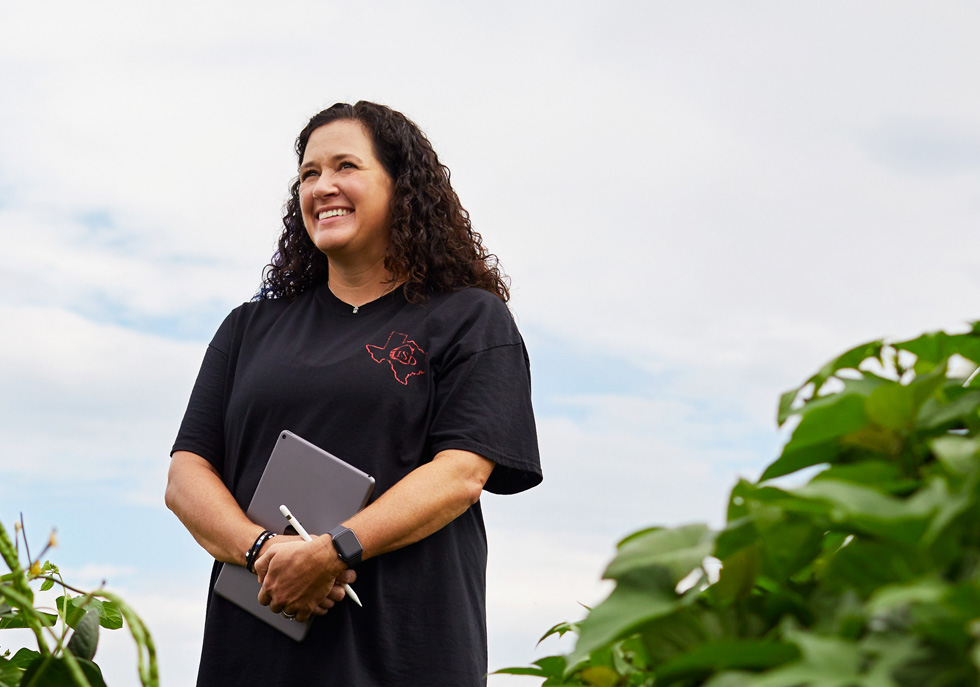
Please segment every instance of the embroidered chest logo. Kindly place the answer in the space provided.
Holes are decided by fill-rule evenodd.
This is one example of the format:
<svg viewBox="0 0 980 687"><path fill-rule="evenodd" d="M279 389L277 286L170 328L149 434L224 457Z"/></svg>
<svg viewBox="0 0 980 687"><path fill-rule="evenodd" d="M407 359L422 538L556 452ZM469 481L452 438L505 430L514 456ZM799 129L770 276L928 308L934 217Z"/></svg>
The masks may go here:
<svg viewBox="0 0 980 687"><path fill-rule="evenodd" d="M376 363L388 363L397 381L407 386L409 376L425 374L424 367L427 355L415 341L409 339L405 333L392 332L384 346L366 345L366 349Z"/></svg>

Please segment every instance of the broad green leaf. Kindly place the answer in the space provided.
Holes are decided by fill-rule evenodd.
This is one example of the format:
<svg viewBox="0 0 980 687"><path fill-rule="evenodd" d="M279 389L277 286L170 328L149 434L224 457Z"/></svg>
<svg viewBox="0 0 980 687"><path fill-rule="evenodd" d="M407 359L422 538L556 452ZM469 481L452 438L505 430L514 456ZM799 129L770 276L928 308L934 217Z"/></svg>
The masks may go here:
<svg viewBox="0 0 980 687"><path fill-rule="evenodd" d="M779 458L767 467L760 479L764 481L792 473L800 469L823 463L836 463L840 457L840 442L843 438L864 428L868 421L865 409L865 397L856 393L830 395L813 402L810 409L805 413L783 450Z"/></svg>
<svg viewBox="0 0 980 687"><path fill-rule="evenodd" d="M852 394L834 396L833 401L812 410L803 416L800 423L794 431L788 445L802 446L819 444L831 439L842 437L863 427L867 421L864 397Z"/></svg>
<svg viewBox="0 0 980 687"><path fill-rule="evenodd" d="M920 370L919 364L936 366L954 354L958 354L975 363L980 364L980 336L975 332L951 335L941 331L924 334L911 340L894 344L895 349L906 350L916 355L917 359L916 372Z"/></svg>
<svg viewBox="0 0 980 687"><path fill-rule="evenodd" d="M22 669L24 669L37 658L41 655L38 651L27 648L21 648L9 659L10 663Z"/></svg>
<svg viewBox="0 0 980 687"><path fill-rule="evenodd" d="M902 500L884 494L872 488L835 480L826 479L812 482L791 492L799 498L823 501L831 506L829 515L832 521L838 525L884 537L893 541L911 545L915 543L927 529L930 517L938 506L932 499L911 498Z"/></svg>
<svg viewBox="0 0 980 687"><path fill-rule="evenodd" d="M594 651L633 632L646 622L669 614L690 602L673 591L677 581L672 581L669 571L663 567L658 566L651 569L634 569L624 573L618 578L616 586L607 599L594 608L580 624L579 638L569 660L569 665L574 665Z"/></svg>
<svg viewBox="0 0 980 687"><path fill-rule="evenodd" d="M950 591L952 585L940 579L926 579L916 580L907 584L899 584L887 585L879 587L867 602L867 610L871 613L878 613L918 603L938 604Z"/></svg>
<svg viewBox="0 0 980 687"><path fill-rule="evenodd" d="M753 687L785 687L804 684L810 687L851 687L861 683L857 680L861 670L862 656L857 644L832 637L823 637L807 631L799 630L795 631L785 630L785 639L798 647L801 657L798 661L766 672L753 683Z"/></svg>
<svg viewBox="0 0 980 687"><path fill-rule="evenodd" d="M648 663L652 667L659 666L709 641L721 639L725 633L718 612L705 610L696 606L688 605L672 613L655 618L643 624L638 630L642 643L646 650Z"/></svg>
<svg viewBox="0 0 980 687"><path fill-rule="evenodd" d="M47 613L40 611L33 610L25 612L23 611L18 611L0 618L0 629L12 629L27 628L31 626L26 616L28 612L37 620L42 627L51 627L55 625L58 619L57 615Z"/></svg>
<svg viewBox="0 0 980 687"><path fill-rule="evenodd" d="M832 465L812 478L811 482L817 482L823 480L834 480L872 487L881 492L888 494L905 494L915 489L919 484L918 480L901 478L899 468L896 463L881 460L869 459L857 463L849 464Z"/></svg>
<svg viewBox="0 0 980 687"><path fill-rule="evenodd" d="M0 657L0 687L19 687L21 681L21 677L23 673L23 669L13 664L5 658Z"/></svg>
<svg viewBox="0 0 980 687"><path fill-rule="evenodd" d="M755 683L757 675L753 672L735 671L725 671L727 672L717 674L702 685L702 687L752 687Z"/></svg>
<svg viewBox="0 0 980 687"><path fill-rule="evenodd" d="M791 474L805 468L836 461L841 453L841 445L839 437L817 444L810 444L798 445L788 442L784 447L780 456L772 463L766 469L760 477L760 482L762 482Z"/></svg>
<svg viewBox="0 0 980 687"><path fill-rule="evenodd" d="M883 342L879 340L861 345L849 350L825 364L819 371L796 389L785 393L781 398L777 420L780 427L791 414L791 405L798 392L808 385L813 383L816 394L827 380L841 369L857 369L861 362L868 358L880 356Z"/></svg>
<svg viewBox="0 0 980 687"><path fill-rule="evenodd" d="M99 612L95 609L90 609L77 625L67 647L72 654L78 658L90 660L95 656L99 638Z"/></svg>
<svg viewBox="0 0 980 687"><path fill-rule="evenodd" d="M951 435L944 435L929 442L930 447L940 462L953 474L966 475L976 473L980 467L980 437L966 437Z"/></svg>
<svg viewBox="0 0 980 687"><path fill-rule="evenodd" d="M64 657L42 656L30 664L25 671L22 680L24 685L30 685L34 687L66 687L79 684L74 675L70 665L71 657ZM101 671L95 663L82 659L75 659L90 687L106 687Z"/></svg>
<svg viewBox="0 0 980 687"><path fill-rule="evenodd" d="M929 569L930 562L916 548L899 545L894 543L855 538L830 556L822 575L822 584L828 589L837 591L852 589L865 598L884 586L915 581Z"/></svg>
<svg viewBox="0 0 980 687"><path fill-rule="evenodd" d="M821 518L815 518L809 514L791 513L781 513L777 520L760 519L756 522L761 548L762 573L780 580L786 580L812 561L819 554L826 527Z"/></svg>
<svg viewBox="0 0 980 687"><path fill-rule="evenodd" d="M697 524L671 529L661 529L648 531L639 536L627 539L620 547L617 554L604 573L604 578L617 579L634 571L652 568L664 569L668 571L667 583L671 589L712 553L715 534L704 525Z"/></svg>
<svg viewBox="0 0 980 687"><path fill-rule="evenodd" d="M752 591L761 566L761 556L757 546L750 546L739 549L722 561L722 567L720 571L718 581L709 588L710 596L721 603L727 603L747 597Z"/></svg>
<svg viewBox="0 0 980 687"><path fill-rule="evenodd" d="M954 426L967 425L971 422L975 422L980 406L980 391L970 391L948 403L940 403L934 398L930 398L924 404L915 427L920 430L932 430L949 425Z"/></svg>
<svg viewBox="0 0 980 687"><path fill-rule="evenodd" d="M688 678L703 679L714 673L731 669L762 670L779 666L799 658L800 652L795 646L779 642L754 640L724 639L711 642L707 642L668 662L656 670L656 685L664 685Z"/></svg>
<svg viewBox="0 0 980 687"><path fill-rule="evenodd" d="M99 622L102 627L111 630L119 629L123 627L123 616L118 605L112 601L107 600L102 602L97 607L99 614Z"/></svg>
<svg viewBox="0 0 980 687"><path fill-rule="evenodd" d="M886 383L876 388L867 398L865 402L865 409L868 419L875 424L890 430L901 431L912 429L918 408L913 390L909 387L894 383Z"/></svg>
<svg viewBox="0 0 980 687"><path fill-rule="evenodd" d="M591 687L615 687L620 681L620 675L613 669L607 666L590 666L581 670L581 678L585 684Z"/></svg>
<svg viewBox="0 0 980 687"><path fill-rule="evenodd" d="M754 545L758 535L752 517L745 516L733 521L730 521L726 528L717 534L714 555L718 560L725 560L740 550L747 547Z"/></svg>

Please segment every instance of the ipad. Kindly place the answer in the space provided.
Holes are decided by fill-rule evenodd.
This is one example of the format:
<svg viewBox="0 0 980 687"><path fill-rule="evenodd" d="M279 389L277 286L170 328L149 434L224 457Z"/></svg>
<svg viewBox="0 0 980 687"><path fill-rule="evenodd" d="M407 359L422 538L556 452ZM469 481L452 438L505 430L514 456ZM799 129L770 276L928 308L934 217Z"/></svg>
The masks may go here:
<svg viewBox="0 0 980 687"><path fill-rule="evenodd" d="M246 513L249 519L272 532L283 534L289 524L278 508L284 504L312 536L326 533L359 511L366 504L375 484L374 478L287 430L280 433ZM261 588L256 575L248 572L245 567L224 563L213 588L215 593L229 600L298 641L305 637L313 618L304 623L289 620L259 604L257 597Z"/></svg>

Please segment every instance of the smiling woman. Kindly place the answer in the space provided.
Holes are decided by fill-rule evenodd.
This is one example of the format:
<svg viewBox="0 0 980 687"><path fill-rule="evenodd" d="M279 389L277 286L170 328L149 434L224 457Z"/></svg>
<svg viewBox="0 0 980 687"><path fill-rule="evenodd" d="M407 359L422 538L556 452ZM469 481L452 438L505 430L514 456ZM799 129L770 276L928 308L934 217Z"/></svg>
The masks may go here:
<svg viewBox="0 0 980 687"><path fill-rule="evenodd" d="M210 594L198 686L230 684L473 687L484 684L487 665L485 606L486 536L479 500L483 490L514 494L541 481L526 348L506 305L508 290L494 258L483 247L426 137L406 117L379 104L336 105L312 118L297 140L299 176L292 185L279 243L258 295L228 316L209 346L172 453L166 501L199 543L216 559L211 586L223 565L244 565L259 576L258 601L270 611L301 622L320 615L301 644L217 595ZM244 515L278 436L287 428L376 478L374 500L341 526L308 542L284 534L274 537ZM345 602L345 585L355 581L364 608Z"/></svg>
<svg viewBox="0 0 980 687"><path fill-rule="evenodd" d="M509 297L508 282L498 266L496 256L485 249L449 181L449 169L441 164L424 133L401 113L363 100L355 105L337 104L315 115L297 138L296 150L301 166L309 162L291 186L277 251L267 268L259 298L293 298L309 287L326 281L330 265L329 258L310 239L301 193L306 172L318 179L315 159L306 157L308 148L326 144L359 146L359 132L366 135L371 149L349 147L332 153L357 155L357 148L367 155L367 162L378 161L391 183L388 213L389 236L383 264L393 281L403 283L407 301L420 304L429 294L475 287L497 294L505 302ZM328 161L338 168L330 170L339 178L340 166L356 174L357 161L351 158ZM334 123L341 125L328 133L318 131Z"/></svg>
<svg viewBox="0 0 980 687"><path fill-rule="evenodd" d="M300 203L304 226L315 246L332 261L345 263L342 275L368 273L376 266L384 269L384 257L389 244L389 208L392 191L392 180L374 155L370 135L358 121L341 120L317 128L310 136L300 169Z"/></svg>

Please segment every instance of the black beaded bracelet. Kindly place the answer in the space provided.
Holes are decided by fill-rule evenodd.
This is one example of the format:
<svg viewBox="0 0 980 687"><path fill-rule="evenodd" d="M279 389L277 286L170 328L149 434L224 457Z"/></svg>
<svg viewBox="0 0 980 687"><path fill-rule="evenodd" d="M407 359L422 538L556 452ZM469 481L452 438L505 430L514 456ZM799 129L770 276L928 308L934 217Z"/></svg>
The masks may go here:
<svg viewBox="0 0 980 687"><path fill-rule="evenodd" d="M246 554L246 569L251 573L255 573L254 566L255 560L263 545L270 539L278 535L265 529L257 538L250 549Z"/></svg>

